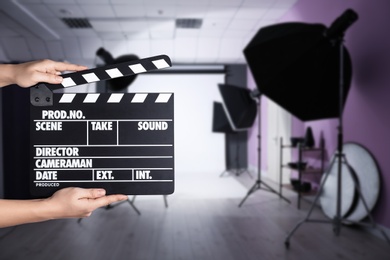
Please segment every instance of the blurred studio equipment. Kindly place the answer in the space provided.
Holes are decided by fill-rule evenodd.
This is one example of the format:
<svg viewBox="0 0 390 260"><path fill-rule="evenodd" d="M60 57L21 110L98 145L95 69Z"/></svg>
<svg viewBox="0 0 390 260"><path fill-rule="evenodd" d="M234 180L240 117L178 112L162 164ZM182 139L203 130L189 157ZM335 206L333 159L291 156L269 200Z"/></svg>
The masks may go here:
<svg viewBox="0 0 390 260"><path fill-rule="evenodd" d="M367 199L362 192L365 183L355 173L358 169L354 169L347 159L343 149L343 110L350 86L352 74L351 58L346 48L343 44L345 31L358 19L358 15L349 8L328 27L321 24L313 24L293 22L273 25L260 29L243 51L257 86L260 92L301 120L306 121L331 118L338 118L337 150L330 163L329 169L324 173L320 187L306 218L297 224L288 235L285 240L285 245L288 249L290 244L289 240L296 230L305 222L324 223L332 224L334 233L338 236L343 223L363 225L379 229L390 244L390 240L382 229L376 225L371 215ZM342 184L346 178L350 178L353 188L348 190L356 194L364 209L371 223L364 223L347 218L355 209L349 203L349 209L345 208L345 200L349 198L345 194L346 190ZM327 206L332 208L329 220L310 219L312 212L319 199L324 196L324 186L329 192L328 179L333 171L336 179L331 186L335 195L331 200L322 200L327 202Z"/></svg>
<svg viewBox="0 0 390 260"><path fill-rule="evenodd" d="M273 188L261 179L261 173L261 110L260 112L261 106L261 92L257 89L250 91L249 89L227 84L219 84L219 89L222 97L223 103L222 103L230 125L234 131L245 131L252 127L257 115L258 119L258 160L257 179L252 187L248 191L246 195L238 205L240 208L249 196L256 191L262 189L278 195L282 199L283 199L289 203L291 202L280 193Z"/></svg>

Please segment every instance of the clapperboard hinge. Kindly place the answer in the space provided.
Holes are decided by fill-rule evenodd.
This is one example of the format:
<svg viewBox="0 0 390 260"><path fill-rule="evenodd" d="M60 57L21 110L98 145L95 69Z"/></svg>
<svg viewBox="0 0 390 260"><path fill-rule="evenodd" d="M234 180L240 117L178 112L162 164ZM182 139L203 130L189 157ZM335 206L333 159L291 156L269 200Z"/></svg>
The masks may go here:
<svg viewBox="0 0 390 260"><path fill-rule="evenodd" d="M35 86L30 88L30 101L32 105L37 106L53 106L53 92L44 84L39 84Z"/></svg>
<svg viewBox="0 0 390 260"><path fill-rule="evenodd" d="M60 84L56 84L40 83L30 88L30 101L33 106L53 106L53 90L71 87L101 81L133 75L161 69L167 68L172 66L170 58L166 55L155 56L146 58L122 63L109 65L92 69L65 74L62 75L64 81Z"/></svg>

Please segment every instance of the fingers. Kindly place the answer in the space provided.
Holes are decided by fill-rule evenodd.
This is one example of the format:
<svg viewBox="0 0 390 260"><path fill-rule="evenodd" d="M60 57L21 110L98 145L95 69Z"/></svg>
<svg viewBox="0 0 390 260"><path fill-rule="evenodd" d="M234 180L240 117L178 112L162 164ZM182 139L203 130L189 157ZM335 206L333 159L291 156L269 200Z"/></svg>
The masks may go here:
<svg viewBox="0 0 390 260"><path fill-rule="evenodd" d="M8 66L9 70L8 75L8 79L3 83L0 82L1 86L9 84L16 84L22 87L29 87L34 85L40 82L44 82L54 84L60 84L63 79L61 76L61 72L68 71L79 71L87 69L87 67L79 65L62 62L58 62L50 60L38 60L40 61L35 61L17 64L16 65Z"/></svg>
<svg viewBox="0 0 390 260"><path fill-rule="evenodd" d="M80 193L78 197L80 198L78 199L94 199L102 197L106 194L106 191L103 189L81 189L80 187Z"/></svg>
<svg viewBox="0 0 390 260"><path fill-rule="evenodd" d="M45 82L53 84L59 84L62 82L63 78L60 76L62 71L79 71L87 69L87 67L79 65L66 63L62 62L56 62L50 61L50 67L45 69L45 71L37 71L35 77L36 82Z"/></svg>
<svg viewBox="0 0 390 260"><path fill-rule="evenodd" d="M53 64L52 62L52 67L57 71L79 71L87 69L87 67L81 65L73 64L62 62L54 62Z"/></svg>
<svg viewBox="0 0 390 260"><path fill-rule="evenodd" d="M48 60L43 61L46 62L48 67L47 71L51 70L58 71L78 71L87 69L87 67L80 65L63 62Z"/></svg>
<svg viewBox="0 0 390 260"><path fill-rule="evenodd" d="M94 200L90 202L93 204L94 209L101 207L106 206L115 202L126 200L129 198L125 195L121 195L117 194L118 195L110 195L97 198Z"/></svg>
<svg viewBox="0 0 390 260"><path fill-rule="evenodd" d="M87 67L79 65L62 62L58 62L50 60L43 60L39 61L31 62L19 64L17 73L15 73L15 83L23 87L28 87L40 82L44 82L52 84L60 84L63 79L61 76L61 72L68 71L78 71L87 69Z"/></svg>
<svg viewBox="0 0 390 260"><path fill-rule="evenodd" d="M63 78L59 75L46 73L40 72L36 72L36 75L35 73L34 77L35 82L46 82L52 84L59 84L62 82Z"/></svg>
<svg viewBox="0 0 390 260"><path fill-rule="evenodd" d="M106 196L106 191L101 188L92 188L88 189L75 187L71 187L62 189L54 193L53 196L45 200L51 211L49 219L60 218L64 218L87 217L91 215L94 210L101 207L106 206L112 203L128 199L127 195L110 195Z"/></svg>

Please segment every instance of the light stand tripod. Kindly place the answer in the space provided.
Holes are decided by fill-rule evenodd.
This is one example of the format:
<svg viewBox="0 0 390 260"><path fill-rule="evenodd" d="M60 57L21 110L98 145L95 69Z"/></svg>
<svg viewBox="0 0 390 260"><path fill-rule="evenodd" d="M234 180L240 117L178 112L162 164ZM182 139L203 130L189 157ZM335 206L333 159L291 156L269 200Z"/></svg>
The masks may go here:
<svg viewBox="0 0 390 260"><path fill-rule="evenodd" d="M289 240L298 228L305 222L322 223L327 223L332 224L334 233L338 236L340 233L341 227L343 223L350 223L379 229L379 230L390 245L390 240L386 233L381 228L377 226L372 216L359 186L358 180L354 178L353 179L358 196L362 201L365 209L369 218L370 224L350 221L344 218L341 214L341 207L342 191L341 193L342 185L342 166L344 163L349 171L352 168L349 164L343 152L343 120L342 120L344 79L344 62L343 31L335 41L339 46L339 78L340 76L339 83L339 123L337 139L337 151L330 164L328 169L325 173L325 176L322 182L312 205L305 219L298 223L296 225L287 236L284 243L287 249L290 244ZM322 192L324 186L330 173L332 167L334 163L337 163L337 186L336 209L336 214L332 220L322 220L310 219L313 210Z"/></svg>
<svg viewBox="0 0 390 260"><path fill-rule="evenodd" d="M240 169L240 137L239 133L236 133L236 157L235 155L236 167L237 167L235 172L236 176L238 176L245 172L247 172L250 177L252 178L251 174L250 173L247 169Z"/></svg>
<svg viewBox="0 0 390 260"><path fill-rule="evenodd" d="M247 172L251 179L252 177L252 176L248 169L240 169L240 139L239 132L235 132L234 135L236 138L236 148L235 161L236 169L228 170L223 171L220 175L221 178L226 172L231 172L238 176L245 172ZM227 142L226 142L227 144L229 143ZM230 133L225 133L228 134Z"/></svg>
<svg viewBox="0 0 390 260"><path fill-rule="evenodd" d="M111 204L107 205L105 209L108 210L113 208L123 203L128 202L130 205L138 215L141 215L141 213L138 209L134 204L134 203L136 196L133 196L133 197L131 200L129 196L127 196L128 198L127 200L119 202L113 205Z"/></svg>
<svg viewBox="0 0 390 260"><path fill-rule="evenodd" d="M278 192L267 184L261 179L261 114L260 116L261 108L261 96L257 89L255 91L251 93L252 97L257 99L258 111L257 110L258 118L258 168L258 172L257 179L253 186L251 187L246 195L242 200L238 206L239 207L241 207L246 200L251 194L260 189L262 189L261 184L262 184L266 187L265 191L268 191L277 194L282 199L283 199L289 203L290 203L290 200L289 200L283 196L280 192Z"/></svg>
<svg viewBox="0 0 390 260"><path fill-rule="evenodd" d="M128 195L128 199L124 201L119 202L113 205L111 204L108 205L104 208L107 210L111 209L123 203L128 202L130 205L138 215L141 215L141 212L137 209L139 208L135 207L134 202L136 196L133 196L133 197L131 200ZM81 223L82 219L83 218L79 218L78 221L78 223Z"/></svg>
<svg viewBox="0 0 390 260"><path fill-rule="evenodd" d="M123 203L128 202L130 205L138 215L141 215L141 213L138 209L134 204L136 197L136 195L134 195L131 200L129 196L128 195L128 199L124 201L122 201L112 205L113 204L108 204L110 205L106 206L106 210L112 209L113 208ZM168 207L167 195L163 195L164 204L167 209Z"/></svg>

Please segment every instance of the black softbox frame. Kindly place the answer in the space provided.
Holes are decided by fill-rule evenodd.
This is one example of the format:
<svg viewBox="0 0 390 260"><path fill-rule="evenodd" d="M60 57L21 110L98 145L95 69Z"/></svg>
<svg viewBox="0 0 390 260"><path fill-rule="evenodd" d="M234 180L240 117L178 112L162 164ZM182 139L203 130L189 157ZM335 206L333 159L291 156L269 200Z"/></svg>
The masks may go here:
<svg viewBox="0 0 390 260"><path fill-rule="evenodd" d="M227 84L219 84L219 89L222 97L224 109L230 124L234 131L244 131L249 129L253 126L257 113L257 104L255 100L251 97L251 91L245 88Z"/></svg>
<svg viewBox="0 0 390 260"><path fill-rule="evenodd" d="M327 29L324 25L318 24L296 23L283 23L261 28L245 48L243 52L258 88L260 92L292 114L301 120L306 121L329 118L335 118L339 116L339 109L338 105L340 94L339 64L340 64L339 46L326 35ZM343 93L343 105L348 94L351 79L352 69L350 55L344 46L343 64L344 68Z"/></svg>
<svg viewBox="0 0 390 260"><path fill-rule="evenodd" d="M212 132L217 133L235 133L235 132L232 128L225 113L222 103L218 102L213 102L213 111L212 128Z"/></svg>

